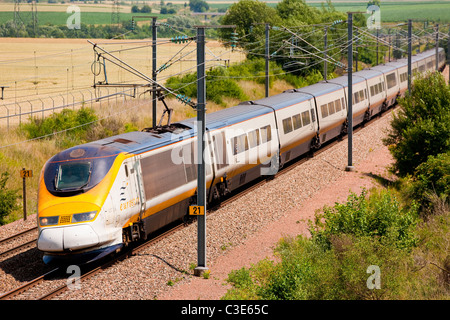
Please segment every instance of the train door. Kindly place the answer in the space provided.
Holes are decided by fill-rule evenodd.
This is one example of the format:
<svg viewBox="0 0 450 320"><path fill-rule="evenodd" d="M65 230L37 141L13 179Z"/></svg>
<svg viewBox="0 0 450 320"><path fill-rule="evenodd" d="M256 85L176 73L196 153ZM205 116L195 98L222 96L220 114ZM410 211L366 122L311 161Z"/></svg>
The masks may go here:
<svg viewBox="0 0 450 320"><path fill-rule="evenodd" d="M141 212L141 201L139 191L141 189L138 183L138 175L136 163L137 163L133 158L126 160L123 164L123 171L120 188L119 201L120 204L119 207L120 214L123 218L128 219L137 214Z"/></svg>
<svg viewBox="0 0 450 320"><path fill-rule="evenodd" d="M311 116L311 120L310 125L312 130L314 131L318 130L317 117L316 111L315 108L315 104L314 99L310 99L309 101L309 105Z"/></svg>
<svg viewBox="0 0 450 320"><path fill-rule="evenodd" d="M212 137L214 156L215 171L216 173L220 171L224 168L228 166L228 162L226 148L226 143L225 134L223 131L213 135Z"/></svg>

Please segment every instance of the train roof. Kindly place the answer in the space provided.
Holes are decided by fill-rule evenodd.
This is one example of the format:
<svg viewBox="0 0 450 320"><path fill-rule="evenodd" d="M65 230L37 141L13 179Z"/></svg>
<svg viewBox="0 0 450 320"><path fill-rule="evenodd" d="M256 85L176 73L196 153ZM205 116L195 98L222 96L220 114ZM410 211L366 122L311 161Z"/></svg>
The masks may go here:
<svg viewBox="0 0 450 320"><path fill-rule="evenodd" d="M101 148L107 146L121 152L137 154L168 145L178 141L186 139L195 136L197 131L196 118L191 118L186 120L175 123L158 133L152 132L152 130L144 131L138 131L130 132L106 138L86 144L87 146ZM240 122L262 115L272 112L272 109L264 106L254 105L240 105L233 107L217 111L206 115L206 126L208 130L212 130Z"/></svg>
<svg viewBox="0 0 450 320"><path fill-rule="evenodd" d="M177 136L172 133L168 132L157 134L149 132L138 131L134 131L110 137L90 143L104 146L108 146L116 148L122 152L129 153L140 153L145 151L150 148L157 148L174 142ZM189 128L186 133L189 137L193 132L189 132Z"/></svg>
<svg viewBox="0 0 450 320"><path fill-rule="evenodd" d="M401 60L392 61L385 64L387 66L393 66L395 68L400 68L404 67L408 65L407 63L407 59L399 59Z"/></svg>
<svg viewBox="0 0 450 320"><path fill-rule="evenodd" d="M337 84L344 87L348 87L348 77L346 74L345 76L341 76L336 78L325 81L321 81L321 83L324 83ZM353 85L365 81L365 79L361 77L360 77L355 73L353 73L352 78L352 83Z"/></svg>
<svg viewBox="0 0 450 320"><path fill-rule="evenodd" d="M371 70L375 70L380 71L384 73L391 72L391 71L395 71L397 68L396 66L385 64L381 64L383 65L378 65L370 68Z"/></svg>
<svg viewBox="0 0 450 320"><path fill-rule="evenodd" d="M275 110L278 110L289 106L295 104L301 103L301 102L310 100L314 98L312 95L291 90L288 90L282 93L272 96L265 98L253 101L251 103L264 106L269 106Z"/></svg>
<svg viewBox="0 0 450 320"><path fill-rule="evenodd" d="M211 113L207 113L205 117L206 121L206 127L208 130L212 130L224 127L248 120L268 113L272 112L272 109L264 106L249 104L241 104L236 106L224 109ZM194 128L196 125L197 118L191 118L178 123Z"/></svg>
<svg viewBox="0 0 450 320"><path fill-rule="evenodd" d="M291 90L293 91L291 92L297 92L304 93L312 95L316 97L323 95L342 89L342 86L338 85L334 83L324 82L321 82L305 87Z"/></svg>
<svg viewBox="0 0 450 320"><path fill-rule="evenodd" d="M365 69L354 73L354 76L357 76L365 79L369 79L383 75L383 73L377 70L367 69Z"/></svg>

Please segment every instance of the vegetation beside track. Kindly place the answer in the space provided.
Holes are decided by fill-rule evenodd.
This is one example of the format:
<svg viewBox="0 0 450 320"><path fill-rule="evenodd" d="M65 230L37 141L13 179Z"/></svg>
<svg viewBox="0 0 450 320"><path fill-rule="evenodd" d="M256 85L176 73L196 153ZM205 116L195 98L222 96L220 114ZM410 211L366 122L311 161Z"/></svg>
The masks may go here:
<svg viewBox="0 0 450 320"><path fill-rule="evenodd" d="M249 267L231 272L227 278L232 287L222 299L358 299L448 299L450 294L450 257L448 250L450 228L449 181L450 173L449 138L444 131L427 130L418 135L410 136L416 129L433 118L434 126L448 125L449 104L447 99L450 89L440 74L435 74L416 80L412 95L400 100L400 110L392 122L390 138L385 140L396 162L391 170L397 173L398 179L394 181L380 179L384 187L356 194L350 194L346 202L323 208L309 224L310 237L300 235L295 238L280 239L275 253L281 260L277 263L267 259ZM410 153L416 154L415 148L421 148L422 160L405 172L398 170ZM427 149L427 142L444 138L442 153L435 154L435 148ZM373 266L379 268L381 281L378 287L370 289L370 285L377 285L370 278ZM418 113L416 119L404 117L415 108L423 108L422 113ZM429 95L419 94L423 88L433 88ZM435 108L435 112L424 112ZM397 143L392 145L395 136Z"/></svg>

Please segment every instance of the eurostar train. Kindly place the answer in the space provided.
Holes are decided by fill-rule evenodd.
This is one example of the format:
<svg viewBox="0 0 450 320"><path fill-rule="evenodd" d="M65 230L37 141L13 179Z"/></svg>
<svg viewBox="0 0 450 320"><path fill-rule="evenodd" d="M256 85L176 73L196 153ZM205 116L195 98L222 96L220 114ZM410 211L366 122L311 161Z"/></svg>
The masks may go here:
<svg viewBox="0 0 450 320"><path fill-rule="evenodd" d="M189 205L195 203L197 182L196 119L189 119L168 126L123 134L70 148L55 155L47 162L42 170L39 182L37 223L39 228L38 249L44 252L44 262L85 258L89 261L118 250L133 241L145 238L151 233L170 223L187 215ZM219 200L228 193L263 175L273 174L281 166L347 131L347 75L298 89L290 90L261 100L244 102L239 105L206 115L206 147L205 152L207 195L209 202ZM407 89L407 60L403 59L354 73L353 78L353 125L358 125L392 106ZM412 60L412 71L414 75L434 70L437 58L441 69L445 63L445 51L440 48L436 58L434 49L415 55Z"/></svg>

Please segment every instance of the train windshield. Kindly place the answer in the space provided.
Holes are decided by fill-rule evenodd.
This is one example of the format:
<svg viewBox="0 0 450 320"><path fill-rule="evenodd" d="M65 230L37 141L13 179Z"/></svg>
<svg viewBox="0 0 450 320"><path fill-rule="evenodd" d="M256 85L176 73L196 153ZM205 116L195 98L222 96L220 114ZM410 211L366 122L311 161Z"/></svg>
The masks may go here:
<svg viewBox="0 0 450 320"><path fill-rule="evenodd" d="M78 189L84 187L88 185L91 174L91 162L82 162L80 163L63 163L58 166L55 184L56 190Z"/></svg>
<svg viewBox="0 0 450 320"><path fill-rule="evenodd" d="M73 196L80 193L86 192L94 187L102 181L112 166L116 158L121 151L116 148L109 146L94 144L86 144L63 151L51 158L46 164L44 168L44 179L47 190L54 195L64 197L69 196Z"/></svg>

